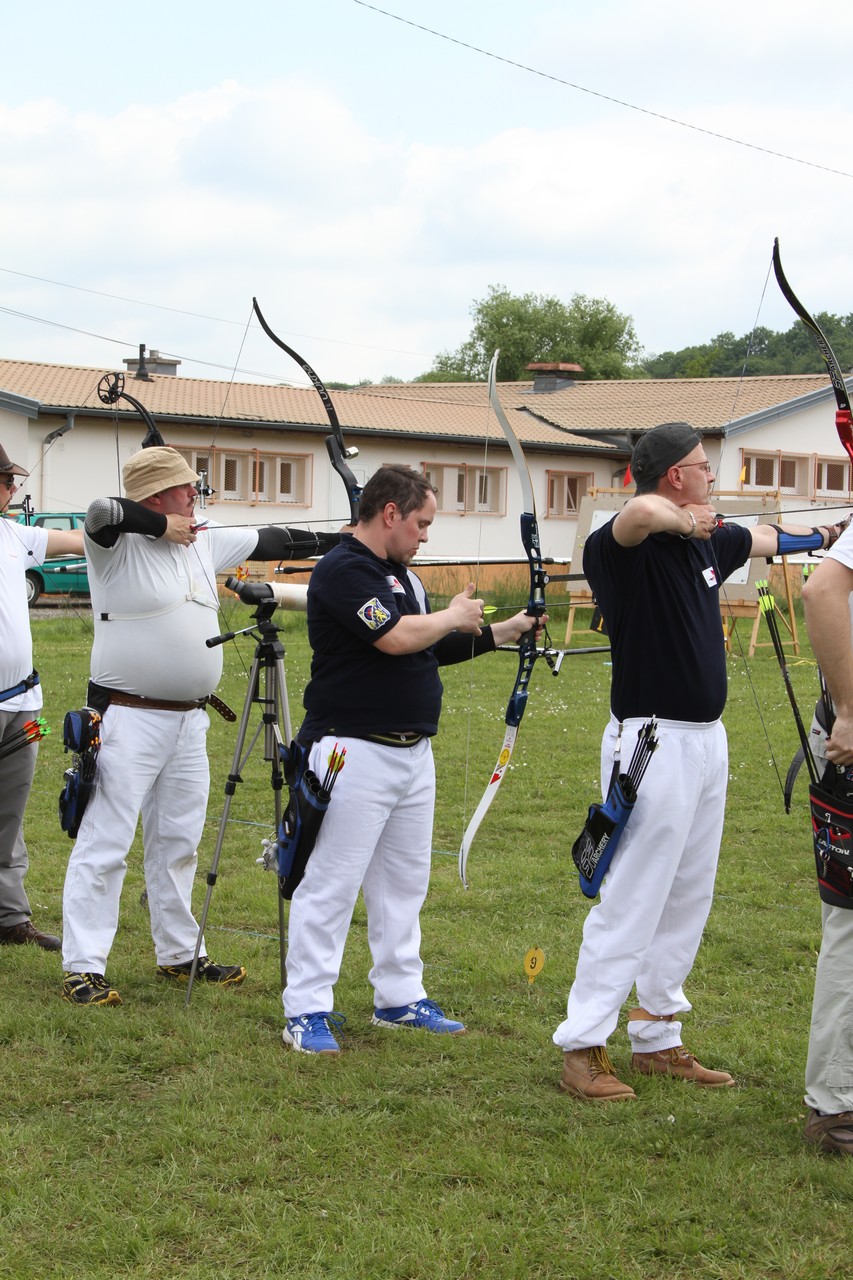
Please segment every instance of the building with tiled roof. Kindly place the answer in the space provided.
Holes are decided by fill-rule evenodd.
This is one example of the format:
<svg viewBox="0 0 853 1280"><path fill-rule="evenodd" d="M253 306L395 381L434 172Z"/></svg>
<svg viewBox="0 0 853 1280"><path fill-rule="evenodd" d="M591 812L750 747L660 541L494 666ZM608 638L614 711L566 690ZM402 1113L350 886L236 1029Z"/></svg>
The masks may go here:
<svg viewBox="0 0 853 1280"><path fill-rule="evenodd" d="M622 488L632 443L642 431L664 421L688 421L704 434L708 455L717 470L719 494L774 494L791 509L850 498L850 466L835 434L833 392L824 375L699 379L586 381L574 379L572 370L537 369L533 381L501 385L499 396L527 457L539 516L543 555L571 557L580 500L588 492ZM330 428L321 399L313 389L180 377L177 366L151 352L148 379L127 376L125 388L154 417L164 438L207 476L215 492L208 514L224 523L334 526L345 521L349 509L341 480L332 469L323 442ZM490 409L484 384L419 383L371 386L330 393L347 443L360 451L352 467L360 483L384 462L402 462L427 472L438 490L439 511L426 552L445 557L518 557L520 486L507 444ZM126 401L105 405L98 395L103 369L0 360L0 440L10 457L31 471L26 488L37 510L83 510L95 496L119 492L121 466L140 446L145 431L139 415Z"/></svg>

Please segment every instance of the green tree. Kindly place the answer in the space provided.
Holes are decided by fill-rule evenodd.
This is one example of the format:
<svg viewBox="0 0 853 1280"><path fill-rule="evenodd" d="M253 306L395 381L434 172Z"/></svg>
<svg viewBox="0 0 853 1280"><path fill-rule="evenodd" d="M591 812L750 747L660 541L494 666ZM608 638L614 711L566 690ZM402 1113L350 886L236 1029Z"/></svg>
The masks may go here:
<svg viewBox="0 0 853 1280"><path fill-rule="evenodd" d="M497 374L501 381L524 380L528 363L575 363L582 366L587 379L642 377L648 376L639 364L640 349L631 318L620 313L609 301L576 294L568 305L553 297L535 294L513 295L503 286L490 286L487 297L472 304L471 312L474 322L469 338L455 351L440 352L435 358L432 369L418 380L427 381L484 381L495 349L501 348Z"/></svg>
<svg viewBox="0 0 853 1280"><path fill-rule="evenodd" d="M642 364L652 378L744 376L817 373L825 373L825 365L813 335L802 322L796 320L787 331L777 332L758 326L754 332L737 338L730 332L719 334L708 343L696 345L647 357ZM843 369L853 369L853 315L842 317L820 312L815 318L831 345Z"/></svg>

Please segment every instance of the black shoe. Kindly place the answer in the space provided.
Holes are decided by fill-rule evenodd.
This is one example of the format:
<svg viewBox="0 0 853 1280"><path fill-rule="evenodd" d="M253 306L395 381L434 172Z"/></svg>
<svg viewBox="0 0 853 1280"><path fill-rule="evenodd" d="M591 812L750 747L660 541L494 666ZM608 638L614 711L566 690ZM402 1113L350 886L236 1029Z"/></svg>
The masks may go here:
<svg viewBox="0 0 853 1280"><path fill-rule="evenodd" d="M246 969L242 965L230 966L221 966L214 963L206 956L199 956L197 964L195 980L222 985L238 985L246 978ZM176 965L158 965L158 975L181 982L188 982L192 967L192 960Z"/></svg>
<svg viewBox="0 0 853 1280"><path fill-rule="evenodd" d="M68 1002L84 1005L96 1004L117 1005L123 1003L117 991L113 989L102 974L93 972L79 973L65 972L62 990L62 998Z"/></svg>
<svg viewBox="0 0 853 1280"><path fill-rule="evenodd" d="M13 926L0 928L0 945L13 945L32 944L48 951L57 951L61 949L61 941L59 937L43 933L33 926L31 919Z"/></svg>

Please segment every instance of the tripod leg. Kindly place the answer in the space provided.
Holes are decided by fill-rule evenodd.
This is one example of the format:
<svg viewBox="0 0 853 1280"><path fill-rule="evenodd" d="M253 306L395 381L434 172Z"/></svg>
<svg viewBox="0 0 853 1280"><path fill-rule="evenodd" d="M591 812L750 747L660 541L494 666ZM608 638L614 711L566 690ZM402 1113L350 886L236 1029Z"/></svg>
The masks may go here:
<svg viewBox="0 0 853 1280"><path fill-rule="evenodd" d="M207 887L191 969L185 1003L189 1004L197 971L201 945L206 925L232 800L238 783L242 781L240 774L262 730L264 734L264 756L271 764L271 784L274 794L275 831L279 832L282 816L282 795L284 777L279 747L284 743L290 743L292 734L281 645L266 642L259 645L251 670L230 773L225 786L225 799L210 870L207 875ZM283 987L285 980L285 933L283 903L276 878L276 891L278 900L280 967ZM262 706L262 725L257 729L244 758L243 753L253 704Z"/></svg>
<svg viewBox="0 0 853 1280"><path fill-rule="evenodd" d="M283 660L279 658L274 669L275 682L274 703L276 710L276 723L282 727L285 736L284 740L288 745L292 739L292 732ZM280 968L281 989L286 985L286 931L284 909L284 902L276 876L276 889L278 909ZM275 791L276 831L280 829L282 813L281 792L280 788Z"/></svg>
<svg viewBox="0 0 853 1280"><path fill-rule="evenodd" d="M237 785L241 780L240 773L243 752L252 706L257 699L259 684L260 660L256 657L251 670L230 773L225 786L225 798L211 866L206 878L207 887L188 983L185 1005L189 1005L198 965L199 955L213 892L231 804Z"/></svg>

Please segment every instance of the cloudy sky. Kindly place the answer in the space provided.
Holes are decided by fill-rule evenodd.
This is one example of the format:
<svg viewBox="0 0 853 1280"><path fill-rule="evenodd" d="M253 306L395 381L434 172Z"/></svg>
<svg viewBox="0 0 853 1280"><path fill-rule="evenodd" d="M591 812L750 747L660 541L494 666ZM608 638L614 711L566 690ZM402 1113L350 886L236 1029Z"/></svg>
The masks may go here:
<svg viewBox="0 0 853 1280"><path fill-rule="evenodd" d="M115 367L141 343L179 355L186 376L306 381L249 319L254 294L272 324L327 380L414 376L429 368L436 351L458 347L470 330L470 305L496 283L513 291L603 297L633 318L639 340L650 354L761 325L788 329L794 317L767 274L776 235L789 280L811 311L853 312L853 143L849 50L853 44L853 5L826 0L811 22L801 3L721 0L710 6L678 0L388 0L374 9L354 0L146 0L145 5L41 0L6 8L0 104L0 357Z"/></svg>

